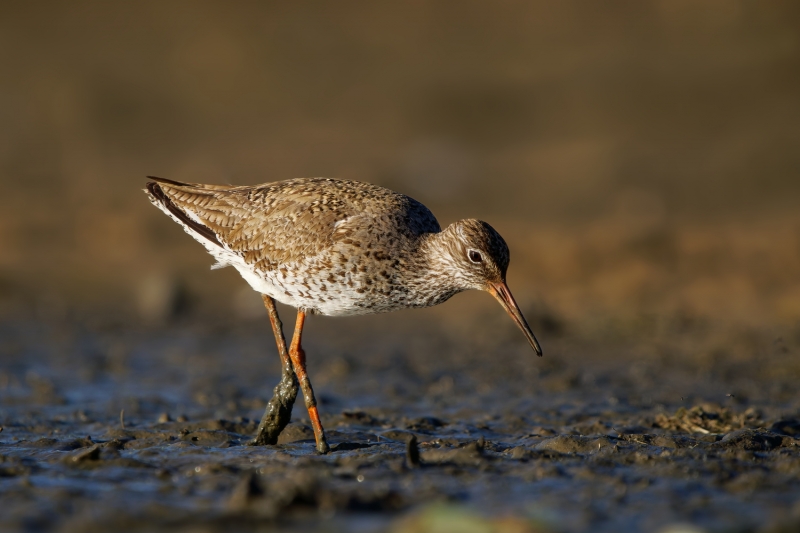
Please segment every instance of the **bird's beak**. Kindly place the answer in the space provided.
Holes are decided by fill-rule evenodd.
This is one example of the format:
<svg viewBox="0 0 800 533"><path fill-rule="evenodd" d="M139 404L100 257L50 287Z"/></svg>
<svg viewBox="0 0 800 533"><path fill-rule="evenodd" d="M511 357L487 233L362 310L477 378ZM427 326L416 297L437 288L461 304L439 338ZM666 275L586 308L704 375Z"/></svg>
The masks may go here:
<svg viewBox="0 0 800 533"><path fill-rule="evenodd" d="M489 282L486 290L492 294L499 302L519 327L538 356L542 356L543 353L539 343L526 321L505 282Z"/></svg>

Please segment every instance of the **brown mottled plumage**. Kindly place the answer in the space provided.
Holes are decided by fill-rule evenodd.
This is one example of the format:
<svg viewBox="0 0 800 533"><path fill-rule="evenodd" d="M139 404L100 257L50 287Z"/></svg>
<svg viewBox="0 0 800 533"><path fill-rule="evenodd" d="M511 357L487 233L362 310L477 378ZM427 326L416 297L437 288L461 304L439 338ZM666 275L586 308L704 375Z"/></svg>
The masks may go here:
<svg viewBox="0 0 800 533"><path fill-rule="evenodd" d="M460 220L442 231L435 217L425 206L410 197L371 184L320 178L298 179L253 186L233 186L188 184L153 177L146 190L151 202L184 227L185 231L201 242L218 261L214 268L232 265L265 300L271 317L277 318L271 298L298 308L298 322L289 356L303 390L321 453L328 449L318 417L299 339L306 314L354 315L436 305L466 289L486 290L496 297L525 334L537 354L542 352L504 282L510 257L505 240L487 223L472 219Z"/></svg>

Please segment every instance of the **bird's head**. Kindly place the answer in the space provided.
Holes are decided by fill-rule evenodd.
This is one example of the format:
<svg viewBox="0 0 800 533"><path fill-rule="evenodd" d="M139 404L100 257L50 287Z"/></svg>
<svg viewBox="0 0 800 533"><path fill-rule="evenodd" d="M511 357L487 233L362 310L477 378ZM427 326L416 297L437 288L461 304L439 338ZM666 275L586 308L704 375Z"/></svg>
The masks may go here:
<svg viewBox="0 0 800 533"><path fill-rule="evenodd" d="M442 232L443 254L442 259L448 264L447 273L453 277L452 282L460 289L476 289L488 292L495 297L523 332L537 355L542 355L541 347L524 318L506 283L506 274L510 257L508 246L500 234L486 222L474 219L464 219L450 225Z"/></svg>

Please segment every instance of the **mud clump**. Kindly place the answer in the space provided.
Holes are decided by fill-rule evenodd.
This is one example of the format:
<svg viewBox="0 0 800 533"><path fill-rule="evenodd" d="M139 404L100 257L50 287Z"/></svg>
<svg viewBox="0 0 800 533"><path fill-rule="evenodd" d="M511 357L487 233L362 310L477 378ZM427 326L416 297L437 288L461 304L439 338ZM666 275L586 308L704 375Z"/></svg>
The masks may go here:
<svg viewBox="0 0 800 533"><path fill-rule="evenodd" d="M750 408L740 413L735 413L730 409L711 404L704 404L688 408L680 407L673 416L660 414L656 417L655 427L670 430L690 433L719 434L745 428L762 426L763 422L756 409Z"/></svg>

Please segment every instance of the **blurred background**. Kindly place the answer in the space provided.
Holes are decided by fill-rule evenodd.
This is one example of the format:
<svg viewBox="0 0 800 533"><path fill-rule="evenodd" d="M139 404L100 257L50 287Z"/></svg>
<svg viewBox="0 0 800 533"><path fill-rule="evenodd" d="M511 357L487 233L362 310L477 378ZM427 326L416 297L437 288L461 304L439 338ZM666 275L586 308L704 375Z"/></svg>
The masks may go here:
<svg viewBox="0 0 800 533"><path fill-rule="evenodd" d="M642 2L422 1L395 3L351 2L53 2L3 3L0 16L0 313L13 317L113 316L126 321L164 322L183 316L266 320L261 303L232 269L210 273L212 257L148 202L142 191L147 174L191 182L250 184L301 177L320 176L367 181L407 193L430 207L444 225L465 216L486 219L504 235L512 250L509 284L542 338L577 332L652 333L690 323L722 323L739 327L774 326L800 335L800 4L791 1L667 0ZM503 315L486 295L463 295L434 313L443 318L475 311Z"/></svg>

